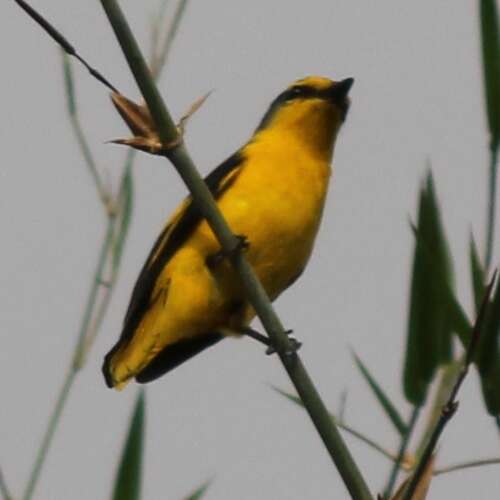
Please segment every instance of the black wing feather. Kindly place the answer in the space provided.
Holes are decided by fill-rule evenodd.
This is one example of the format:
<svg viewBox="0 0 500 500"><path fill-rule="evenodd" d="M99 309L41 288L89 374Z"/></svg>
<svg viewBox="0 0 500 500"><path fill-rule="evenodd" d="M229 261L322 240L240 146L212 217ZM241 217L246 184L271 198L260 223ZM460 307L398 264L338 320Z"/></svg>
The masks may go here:
<svg viewBox="0 0 500 500"><path fill-rule="evenodd" d="M207 348L215 344L223 338L223 335L219 333L210 333L202 336L190 339L185 339L168 346L161 351L140 373L136 375L136 381L140 383L147 383L161 376Z"/></svg>
<svg viewBox="0 0 500 500"><path fill-rule="evenodd" d="M191 198L186 209L177 222L172 223L176 225L171 229L171 224L166 226L156 241L140 273L132 294L128 309L125 318L122 332L118 341L106 356L104 361L103 370L108 386L110 381L108 366L112 356L121 346L131 338L148 307L151 302L151 295L158 277L165 266L175 253L191 234L202 219L202 214ZM204 179L211 193L217 198L229 185L224 185L224 189L220 189L221 184L228 174L239 167L243 161L243 154L239 150L218 166ZM155 255L164 241L165 236L169 238L159 255L153 260ZM210 342L207 346L201 346L186 357L190 357L214 342ZM173 357L178 358L183 349L179 349L179 353Z"/></svg>
<svg viewBox="0 0 500 500"><path fill-rule="evenodd" d="M168 242L151 266L152 259L170 228L170 224L164 229L155 243L140 273L132 294L130 303L126 314L122 336L128 332L128 323L134 323L132 333L137 325L135 320L140 319L151 300L151 295L158 276L170 259L191 234L202 218L201 213L196 205L191 199L181 218L176 224L168 238ZM238 151L212 171L205 179L206 184L213 195L217 198L222 193L219 189L221 182L227 175L241 164L241 155Z"/></svg>

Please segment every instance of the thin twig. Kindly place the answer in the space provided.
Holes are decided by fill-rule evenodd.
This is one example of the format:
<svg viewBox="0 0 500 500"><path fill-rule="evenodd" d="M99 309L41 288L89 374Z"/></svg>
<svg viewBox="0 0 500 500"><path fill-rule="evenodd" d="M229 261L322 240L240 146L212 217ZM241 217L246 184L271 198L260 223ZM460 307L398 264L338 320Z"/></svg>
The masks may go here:
<svg viewBox="0 0 500 500"><path fill-rule="evenodd" d="M364 443L368 446L381 454L393 462L397 460L396 454L389 451L372 439L342 421L335 419L336 425L341 429L355 437ZM400 467L406 470L403 460L399 466Z"/></svg>
<svg viewBox="0 0 500 500"><path fill-rule="evenodd" d="M45 19L34 9L27 3L23 0L14 0L32 19L42 27L47 34L53 38L67 54L76 58L85 66L91 75L111 90L119 94L119 92L102 74L90 65L88 64L86 60L82 58L76 50L62 34L50 23Z"/></svg>
<svg viewBox="0 0 500 500"><path fill-rule="evenodd" d="M465 359L465 355L460 359L456 359L442 367L441 366L439 379L433 400L428 411L425 426L419 437L419 441L415 449L414 454L417 464L420 459L434 429L441 415L442 408L446 403L455 384L460 371Z"/></svg>
<svg viewBox="0 0 500 500"><path fill-rule="evenodd" d="M106 191L97 170L96 164L79 123L72 75L68 66L65 73L65 83L68 112L74 127L79 146L93 176L101 201L105 204L108 224L101 248L94 276L88 298L71 364L64 379L63 384L57 397L54 410L49 420L32 468L25 491L23 499L29 500L32 496L52 441L77 373L84 364L89 351L94 341L110 300L118 270L116 266L112 266L112 275L98 308L96 309L99 289L104 281L104 270L111 255L116 224L119 219L115 210L123 196L125 178L131 174L132 166L136 156L135 151L130 150L127 154L123 169L120 188L116 202L111 199L111 195ZM21 0L15 0L19 5L48 32L51 37L70 55L75 55L74 50L67 40L39 14ZM108 87L114 89L98 72L92 69L91 74ZM89 64L76 54L77 59L89 69ZM164 67L158 69L158 75Z"/></svg>
<svg viewBox="0 0 500 500"><path fill-rule="evenodd" d="M354 499L373 499L365 482L345 443L314 386L298 355L292 349L284 327L276 314L262 285L244 256L235 250L239 245L239 240L233 235L221 214L210 192L195 167L184 145L180 142L166 154L191 192L193 198L227 255L231 255L231 263L241 278L249 301L257 313L317 430L321 437L347 488ZM171 144L178 142L178 131L156 87L140 50L116 0L100 0L125 55L128 63L150 111L162 144Z"/></svg>
<svg viewBox="0 0 500 500"><path fill-rule="evenodd" d="M339 422L344 422L345 420L345 414L347 402L347 398L348 394L347 389L343 389L340 395L339 408L337 413L337 417L336 417Z"/></svg>
<svg viewBox="0 0 500 500"><path fill-rule="evenodd" d="M47 454L67 399L76 376L76 371L71 367L68 371L58 395L55 407L51 416L33 465L27 485L22 498L25 500L31 499Z"/></svg>
<svg viewBox="0 0 500 500"><path fill-rule="evenodd" d="M500 457L493 457L495 458L484 459L480 459L452 465L436 469L433 474L435 475L439 475L469 468L473 468L478 467L489 465L500 465Z"/></svg>
<svg viewBox="0 0 500 500"><path fill-rule="evenodd" d="M185 12L189 0L179 0L170 25L167 31L164 43L160 51L156 50L154 52L156 55L151 65L151 71L155 79L158 78L161 70L165 65L169 54L170 54L173 42L176 37L180 24Z"/></svg>
<svg viewBox="0 0 500 500"><path fill-rule="evenodd" d="M108 215L108 224L98 257L96 268L89 292L77 339L71 364L64 379L52 414L50 418L32 468L23 497L24 500L31 499L52 441L56 429L58 425L69 394L77 373L82 366L82 354L86 336L97 300L99 288L103 278L103 273L111 246L114 222L114 218ZM67 94L68 111L71 117L77 116L75 98ZM74 88L71 78L71 73L67 73L66 91L71 94Z"/></svg>
<svg viewBox="0 0 500 500"><path fill-rule="evenodd" d="M90 291L88 296L87 303L81 324L77 342L72 362L68 370L59 393L54 410L51 416L33 465L23 497L24 500L29 500L31 499L43 465L51 444L53 436L59 422L69 394L77 373L82 366L81 359L82 348L84 344L85 335L89 325L95 305L97 297L97 292L99 288L103 269L111 242L112 226L112 222L110 221L101 247L100 254Z"/></svg>
<svg viewBox="0 0 500 500"><path fill-rule="evenodd" d="M159 66L158 63L158 53L159 51L162 28L162 26L165 20L168 0L161 0L159 9L155 12L152 18L151 29L150 59L149 57L150 67L153 75L155 75Z"/></svg>
<svg viewBox="0 0 500 500"><path fill-rule="evenodd" d="M10 492L8 488L7 484L3 475L2 469L0 467L0 493L2 494L3 500L13 500L13 497Z"/></svg>
<svg viewBox="0 0 500 500"><path fill-rule="evenodd" d="M340 429L345 431L358 439L393 462L396 462L396 454L389 451L375 441L346 423L343 418L337 417L334 414L330 414L330 417ZM281 389L271 384L272 389L297 405L304 409L304 404L300 398ZM342 394L347 394L344 390ZM406 468L403 464L401 468Z"/></svg>
<svg viewBox="0 0 500 500"><path fill-rule="evenodd" d="M498 168L497 155L498 150L493 143L490 149L490 165L488 183L489 181L488 188L489 195L488 202L487 216L486 239L485 268L485 272L488 272L491 262L493 250L494 231L495 225L497 179Z"/></svg>
<svg viewBox="0 0 500 500"><path fill-rule="evenodd" d="M105 187L95 160L84 133L80 121L75 97L74 86L74 81L68 55L63 51L63 61L64 77L67 101L67 108L73 130L79 147L83 157L92 177L99 197L107 214L114 213L114 210L111 195Z"/></svg>
<svg viewBox="0 0 500 500"><path fill-rule="evenodd" d="M353 498L358 499L372 499L371 495L357 467L336 428L333 424L323 403L296 353L290 354L290 344L279 318L275 315L265 291L241 253L236 253L232 259L233 264L240 274L247 290L249 298L272 340L281 359L342 477ZM179 137L175 124L168 113L161 97L157 91L150 74L129 28L116 2L102 0L103 6L126 56L139 86L151 112L163 144L169 144L178 141ZM194 200L199 204L203 214L221 242L223 248L229 253L238 246L238 241L232 234L222 218L208 189L195 169L182 143L180 143L167 154L173 164L179 167L178 171L192 192ZM89 66L51 25L47 23L31 8L27 9L24 1L19 4L70 54L75 55L88 69ZM93 70L92 74L109 87L107 81Z"/></svg>
<svg viewBox="0 0 500 500"><path fill-rule="evenodd" d="M83 365L83 351L86 344L86 337L98 299L98 292L103 278L103 274L111 246L114 227L114 218L107 206L108 224L98 257L96 268L90 289L80 327L72 360L56 400L55 406L46 428L31 471L23 497L24 500L29 500L32 496L40 475L43 466L70 392L77 373ZM102 203L107 203L94 160L91 152L79 123L72 76L69 67L65 67L65 86L67 95L68 113L72 122L81 151L91 171L95 174L94 178Z"/></svg>
<svg viewBox="0 0 500 500"><path fill-rule="evenodd" d="M472 333L470 343L468 347L464 364L446 404L442 408L440 419L439 419L412 477L406 488L403 500L411 500L413 495L426 468L433 454L438 441L446 425L456 412L458 405L456 397L467 374L470 366L474 358L487 310L490 304L490 297L496 279L497 271L495 270L492 278L485 291L481 306Z"/></svg>
<svg viewBox="0 0 500 500"><path fill-rule="evenodd" d="M111 272L110 276L106 281L106 287L97 308L94 308L93 320L89 325L81 346L80 355L80 364L83 366L94 342L98 334L108 308L116 283L118 276L118 267L111 265ZM124 171L122 176L122 180L118 197L117 206L119 206L124 194L124 182L127 175L131 170L135 156L135 152L130 150L125 162ZM113 221L113 233L111 234L109 244L111 249L114 243L116 225L116 221ZM120 212L124 209L120 207Z"/></svg>
<svg viewBox="0 0 500 500"><path fill-rule="evenodd" d="M76 371L82 368L83 364L84 356L83 356L86 344L86 338L90 328L97 302L99 289L101 288L103 281L105 281L104 272L109 256L109 252L112 246L114 228L115 220L109 217L105 235L102 243L97 265L87 303L82 320L81 327L77 339L77 343L73 360L73 365Z"/></svg>
<svg viewBox="0 0 500 500"><path fill-rule="evenodd" d="M419 414L420 407L416 406L413 409L408 423L406 432L401 440L399 451L390 474L386 487L384 491L383 498L388 499L391 497L398 475L398 473L404 460L411 436L415 427Z"/></svg>

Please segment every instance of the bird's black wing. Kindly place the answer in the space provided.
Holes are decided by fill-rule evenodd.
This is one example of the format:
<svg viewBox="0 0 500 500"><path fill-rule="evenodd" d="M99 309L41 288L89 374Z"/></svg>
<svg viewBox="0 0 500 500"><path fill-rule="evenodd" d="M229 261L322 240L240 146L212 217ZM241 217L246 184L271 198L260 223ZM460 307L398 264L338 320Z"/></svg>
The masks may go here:
<svg viewBox="0 0 500 500"><path fill-rule="evenodd" d="M189 196L181 208L167 225L157 239L140 273L134 288L125 318L122 332L118 341L106 356L104 362L103 371L109 386L109 361L115 352L131 339L144 314L148 309L153 300L152 293L157 279L168 262L191 234L202 219L201 212ZM242 167L244 158L239 150L213 170L205 179L206 184L215 198L219 197L229 186L237 176L231 175L231 180L227 183L228 176ZM186 359L186 354L194 349L189 349L185 346L180 347L180 352L174 356L177 360L176 365ZM190 357L209 345L203 345L187 357Z"/></svg>

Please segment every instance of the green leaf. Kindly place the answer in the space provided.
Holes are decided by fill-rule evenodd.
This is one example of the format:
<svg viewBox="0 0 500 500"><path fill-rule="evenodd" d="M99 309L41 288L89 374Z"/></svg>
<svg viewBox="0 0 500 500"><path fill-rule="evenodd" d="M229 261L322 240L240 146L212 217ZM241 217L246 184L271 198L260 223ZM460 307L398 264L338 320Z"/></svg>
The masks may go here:
<svg viewBox="0 0 500 500"><path fill-rule="evenodd" d="M461 305L458 301L452 289L448 291L449 314L450 322L452 329L457 335L464 348L466 349L470 342L472 329L473 327Z"/></svg>
<svg viewBox="0 0 500 500"><path fill-rule="evenodd" d="M476 313L478 313L486 287L485 282L485 273L478 254L477 249L474 238L471 232L470 241L470 259L471 275L473 287L474 296L475 308Z"/></svg>
<svg viewBox="0 0 500 500"><path fill-rule="evenodd" d="M192 493L185 498L185 500L199 500L203 497L210 485L212 481L208 480L199 487Z"/></svg>
<svg viewBox="0 0 500 500"><path fill-rule="evenodd" d="M142 469L143 453L144 431L145 395L142 389L137 398L134 411L130 423L127 439L125 444L115 480L114 488L112 500L139 500L140 496Z"/></svg>
<svg viewBox="0 0 500 500"><path fill-rule="evenodd" d="M66 52L62 51L64 80L65 87L67 99L67 105L68 111L70 115L76 115L76 105L73 78L71 64L70 59Z"/></svg>
<svg viewBox="0 0 500 500"><path fill-rule="evenodd" d="M480 0L481 40L484 82L488 123L490 132L491 150L494 151L498 149L500 142L500 47L499 24L497 5L497 0Z"/></svg>
<svg viewBox="0 0 500 500"><path fill-rule="evenodd" d="M493 366L498 355L498 344L500 333L500 287L497 286L496 290L489 308L487 310L485 321L485 325L479 339L479 343L477 357L477 362L479 373L483 376L487 375L490 370Z"/></svg>
<svg viewBox="0 0 500 500"><path fill-rule="evenodd" d="M361 441L384 456L394 462L395 457L382 446L362 433L356 430L344 422L342 418L336 416L330 413L330 417L337 427L343 430ZM285 397L293 403L303 408L305 408L300 398L277 387L271 386L273 390L274 390Z"/></svg>
<svg viewBox="0 0 500 500"><path fill-rule="evenodd" d="M500 393L499 389L500 383L500 360L497 354L496 362L487 375L481 377L481 385L486 408L489 414L495 417L500 417Z"/></svg>
<svg viewBox="0 0 500 500"><path fill-rule="evenodd" d="M127 169L122 180L122 189L120 195L118 206L118 219L116 224L116 228L114 236L113 253L112 266L113 274L115 274L119 266L121 259L125 242L129 227L133 208L133 179L131 169Z"/></svg>
<svg viewBox="0 0 500 500"><path fill-rule="evenodd" d="M353 351L352 354L354 360L361 373L372 390L376 398L393 424L396 428L401 436L405 436L408 430L408 427L396 408L392 403L358 356Z"/></svg>
<svg viewBox="0 0 500 500"><path fill-rule="evenodd" d="M500 286L497 286L496 291L491 304L488 310L484 328L479 339L478 352L476 360L481 380L483 395L488 412L492 415L495 416L500 414L500 313Z"/></svg>
<svg viewBox="0 0 500 500"><path fill-rule="evenodd" d="M405 396L410 403L418 406L424 403L429 385L439 365L452 360L452 332L458 327L453 323L462 321L461 328L463 328L463 318L460 310L455 307L458 303L454 297L452 265L448 246L442 225L432 177L430 170L421 189L417 225L415 231L416 240L411 284L407 342L403 383Z"/></svg>
<svg viewBox="0 0 500 500"><path fill-rule="evenodd" d="M273 390L274 390L291 401L292 402L299 406L303 408L304 406L303 402L302 401L299 397L292 394L277 387L273 386L272 385Z"/></svg>

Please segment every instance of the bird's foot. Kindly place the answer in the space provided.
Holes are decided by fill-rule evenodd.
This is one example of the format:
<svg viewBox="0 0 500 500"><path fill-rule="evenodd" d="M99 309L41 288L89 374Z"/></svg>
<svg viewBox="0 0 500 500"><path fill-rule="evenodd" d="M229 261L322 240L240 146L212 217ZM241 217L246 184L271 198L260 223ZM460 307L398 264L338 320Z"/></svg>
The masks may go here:
<svg viewBox="0 0 500 500"><path fill-rule="evenodd" d="M285 332L288 337L289 343L289 347L284 353L287 357L298 351L302 345L302 343L294 337L291 336L294 330L286 330ZM266 351L266 355L271 355L277 352L275 348L270 343Z"/></svg>
<svg viewBox="0 0 500 500"><path fill-rule="evenodd" d="M206 263L208 268L212 269L218 266L221 262L227 258L231 258L239 252L244 251L248 249L250 245L246 236L244 235L234 235L237 241L233 248L227 251L222 249L214 254L210 255L206 258Z"/></svg>
<svg viewBox="0 0 500 500"><path fill-rule="evenodd" d="M270 339L266 336L249 327L245 327L239 332L242 334L254 339L268 347L265 351L267 355L271 355L277 352L275 348L271 343ZM289 341L289 348L285 351L285 355L289 356L298 351L301 347L302 343L295 338L291 336L294 330L286 330L285 332L288 337Z"/></svg>

